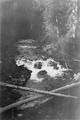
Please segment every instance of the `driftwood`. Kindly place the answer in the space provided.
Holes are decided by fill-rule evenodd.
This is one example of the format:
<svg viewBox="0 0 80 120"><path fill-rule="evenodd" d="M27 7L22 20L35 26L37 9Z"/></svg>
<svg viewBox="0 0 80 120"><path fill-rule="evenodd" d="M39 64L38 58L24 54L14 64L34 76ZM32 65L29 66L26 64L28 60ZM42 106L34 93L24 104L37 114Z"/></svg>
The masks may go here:
<svg viewBox="0 0 80 120"><path fill-rule="evenodd" d="M40 94L41 94L41 95L33 96L35 97L28 98L24 100L21 100L17 102L11 104L2 108L0 108L0 113L4 113L3 112L12 108L16 107L25 103L28 103L35 100L40 98L44 96L43 95L48 95L47 98L48 96L50 97L45 99L45 101L44 99L42 103L44 103L53 98L52 96L57 96L69 98L74 98L75 99L79 97L68 95L66 95L58 93L54 93L54 92L58 92L58 91L67 89L75 86L80 85L80 82L76 83L72 83L71 85L67 85L54 90L48 91L38 90L36 89L23 87L10 84L6 83L0 82L0 85L3 86L9 87L22 90L27 90L32 92L36 92Z"/></svg>
<svg viewBox="0 0 80 120"><path fill-rule="evenodd" d="M52 93L51 92L55 92L56 92L70 88L77 86L79 86L80 84L80 82L77 82L67 85L64 86L53 90L52 89L50 93L49 91L45 91L45 92L42 90L40 90L32 88L24 87L10 84L2 82L0 82L0 83L1 86L10 87L15 89L19 89L25 91L36 92L42 94L51 94L52 96Z"/></svg>
<svg viewBox="0 0 80 120"><path fill-rule="evenodd" d="M57 92L58 92L58 91L66 89L72 87L76 85L79 85L80 83L80 82L69 85L67 85L63 87L50 91L39 90L37 89L25 87L18 86L6 83L0 82L0 85L3 86L9 87L22 90L27 91L34 92L45 95L57 96L71 98L76 98L74 99L78 98L76 96L66 95L58 93L54 93Z"/></svg>
<svg viewBox="0 0 80 120"><path fill-rule="evenodd" d="M73 59L73 61L80 62L80 60L78 59Z"/></svg>
<svg viewBox="0 0 80 120"><path fill-rule="evenodd" d="M11 104L4 107L1 107L0 110L0 114L8 110L18 106L23 104L26 103L33 101L36 99L39 99L39 96L33 96L35 97L31 97L24 100L21 100L17 102Z"/></svg>

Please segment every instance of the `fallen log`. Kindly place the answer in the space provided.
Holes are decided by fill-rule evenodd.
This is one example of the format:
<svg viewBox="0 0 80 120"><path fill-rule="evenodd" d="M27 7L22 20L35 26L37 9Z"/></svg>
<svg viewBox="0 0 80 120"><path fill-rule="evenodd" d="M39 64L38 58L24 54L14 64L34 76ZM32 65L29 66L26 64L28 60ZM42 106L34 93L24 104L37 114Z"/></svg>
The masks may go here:
<svg viewBox="0 0 80 120"><path fill-rule="evenodd" d="M73 59L73 61L78 62L80 62L80 60L78 59Z"/></svg>
<svg viewBox="0 0 80 120"><path fill-rule="evenodd" d="M66 85L65 86L52 90L50 91L52 92L40 90L32 88L24 87L10 84L2 82L0 82L0 85L3 86L12 88L21 90L26 91L34 92L42 94L46 94L53 95L52 91L53 92L56 92L70 88L77 86L79 86L80 84L80 82L70 83L72 84ZM58 94L59 94L59 93L58 92ZM55 95L55 94L54 93L54 95Z"/></svg>
<svg viewBox="0 0 80 120"><path fill-rule="evenodd" d="M33 96L35 97L28 98L24 100L21 100L17 102L11 104L0 109L0 113L6 112L5 111L10 109L16 107L25 103L28 103L35 100L40 98L44 96L45 95L49 95L46 97L50 96L52 97L47 98L47 100L43 100L45 101L41 103L44 103L49 100L53 98L52 96L56 96L62 97L71 98L77 99L79 97L68 95L66 95L58 93L53 93L55 92L66 89L72 87L77 86L75 85L80 85L80 82L76 83L72 83L71 85L67 85L57 89L49 91L38 90L36 89L23 87L10 84L6 83L0 82L0 85L3 86L14 88L16 88L22 90L27 90L32 92L36 92L42 95Z"/></svg>
<svg viewBox="0 0 80 120"><path fill-rule="evenodd" d="M4 107L0 107L0 114L8 110L18 106L23 104L26 103L33 101L36 99L39 99L39 96L33 96L35 97L31 97L24 100L21 100L11 104Z"/></svg>
<svg viewBox="0 0 80 120"><path fill-rule="evenodd" d="M19 101L11 104L4 107L0 108L0 114L8 110L18 106L26 103L26 104L35 100L37 100L41 98L42 97L44 97L42 95L39 95L32 97L22 100ZM52 94L54 95L62 97L71 98L75 98L76 99L78 97L67 95L62 94L54 93L56 94ZM50 93L50 95L51 95L51 94ZM51 98L50 97L50 99L51 99Z"/></svg>
<svg viewBox="0 0 80 120"><path fill-rule="evenodd" d="M32 88L25 87L13 85L11 84L0 82L0 85L3 86L9 87L22 90L27 91L33 92L41 94L46 95L58 96L70 98L78 98L76 96L66 95L58 93L54 93L59 91L62 90L67 89L76 85L79 85L80 83L80 82L74 84L74 83L70 85L67 85L63 87L58 88L54 90L48 91L40 90Z"/></svg>

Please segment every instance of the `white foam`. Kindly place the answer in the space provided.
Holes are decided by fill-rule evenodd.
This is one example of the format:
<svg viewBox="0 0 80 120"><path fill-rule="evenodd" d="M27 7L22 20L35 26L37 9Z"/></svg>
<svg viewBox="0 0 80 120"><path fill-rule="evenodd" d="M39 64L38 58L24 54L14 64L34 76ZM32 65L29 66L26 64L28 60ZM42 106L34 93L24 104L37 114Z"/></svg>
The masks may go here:
<svg viewBox="0 0 80 120"><path fill-rule="evenodd" d="M38 47L35 46L25 45L19 45L19 48L24 48L22 49L29 48L27 49L32 48L34 49Z"/></svg>
<svg viewBox="0 0 80 120"><path fill-rule="evenodd" d="M32 60L34 61L26 60L26 61L23 59L17 60L16 63L18 66L23 65L25 66L23 67L25 67L32 71L31 75L30 80L34 80L36 82L41 82L44 78L45 77L41 78L43 77L39 78L38 76L38 72L42 70L46 70L47 71L47 75L48 75L53 78L57 76L61 76L65 70L68 70L66 68L62 68L60 64L52 59L53 58L50 58L46 60ZM37 62L41 62L42 64L42 68L41 69L35 68L34 69L34 64ZM58 63L57 64L58 69L54 69L54 67L49 65L50 60L52 62Z"/></svg>

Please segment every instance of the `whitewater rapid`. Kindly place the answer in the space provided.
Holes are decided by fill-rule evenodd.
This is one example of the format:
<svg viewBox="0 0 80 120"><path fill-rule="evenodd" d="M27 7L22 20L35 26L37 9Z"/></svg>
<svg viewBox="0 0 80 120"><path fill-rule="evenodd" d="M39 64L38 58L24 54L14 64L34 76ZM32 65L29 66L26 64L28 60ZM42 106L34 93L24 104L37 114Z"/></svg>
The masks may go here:
<svg viewBox="0 0 80 120"><path fill-rule="evenodd" d="M62 76L65 70L66 72L68 69L63 67L63 66L59 64L60 63L55 61L51 58L50 58L46 60L41 60L43 59L39 60L35 60L31 61L32 60L26 60L23 58L21 59L17 59L16 62L17 66L21 66L22 65L33 72L31 74L30 80L32 80L36 82L40 82L44 79L44 75L41 75L41 77L38 76L39 72L42 71L46 71L47 75L51 77L52 78L54 78L58 76ZM36 64L36 68L35 66Z"/></svg>

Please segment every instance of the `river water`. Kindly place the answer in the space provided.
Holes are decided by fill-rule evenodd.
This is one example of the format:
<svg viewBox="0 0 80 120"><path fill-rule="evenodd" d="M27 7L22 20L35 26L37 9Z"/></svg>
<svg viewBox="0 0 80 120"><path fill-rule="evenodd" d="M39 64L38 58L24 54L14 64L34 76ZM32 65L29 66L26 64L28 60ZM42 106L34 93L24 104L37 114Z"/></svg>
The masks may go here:
<svg viewBox="0 0 80 120"><path fill-rule="evenodd" d="M18 0L9 0L11 1L2 2L1 21L1 63L0 61L1 67L1 81L7 82L20 85L23 85L23 82L19 83L19 80L16 84L15 81L11 81L11 77L14 78L20 78L22 73L22 71L27 71L23 73L27 76L26 79L30 79L42 80L43 78L47 79L51 79L51 83L45 82L45 79L42 84L37 82L38 83L29 82L25 85L36 87L36 88L50 90L51 88L52 81L52 77L50 72L47 76L46 78L45 74L43 77L39 76L40 78L41 79L37 79L35 74L36 72L40 72L40 70L35 72L33 68L33 72L31 75L30 67L30 65L28 70L23 70L26 69L22 67L20 68L19 69L18 64L16 64L16 59L20 58L31 59L32 61L37 59L41 60L45 63L47 63L43 61L47 61L50 57L50 59L53 59L58 62L63 58L61 54L57 52L59 51L54 52L53 47L56 49L54 45L55 42L57 37L54 33L54 38L51 36L50 40L45 40L49 38L43 39L45 38L44 31L44 27L42 27L44 20L43 22L42 15L42 11L35 12L37 11L33 9L32 5L32 0L22 0L24 1ZM80 108L80 100L75 100L66 98L58 97L52 97L54 98L44 104L30 108L29 108L22 110L15 108L7 111L1 115L1 119L4 120L79 120L80 116L79 114ZM61 44L64 45L63 49L58 49L65 53L64 60L65 58L69 68L72 69L73 73L71 74L80 72L80 66L79 62L76 62L72 61L72 58L79 58L79 47L80 43L79 40L79 36L73 39L71 38L70 37L71 41L67 43L67 45ZM5 88L1 87L0 106L5 106L18 100L19 100L23 93L13 90L9 88ZM79 93L80 87L75 87L69 90L62 92L66 94L76 95L80 96ZM56 88L65 85L66 83L61 81L53 82L54 84L52 87ZM64 27L64 23L63 23L62 30L59 22L57 25L59 25L60 31L60 35L64 36L65 35L67 30L63 29ZM42 70L48 71L46 72L48 73L52 68L50 67L49 69L45 67L44 66ZM62 65L64 69L66 67L65 63L63 61ZM58 14L60 15L59 9L57 10ZM55 21L55 17L53 20L56 25ZM54 42L51 40L55 38ZM64 13L60 14L64 16ZM27 42L26 44L25 40L26 38ZM55 11L55 16L57 16L56 13ZM61 17L60 19L58 18L61 22ZM30 77L32 74L31 78Z"/></svg>

